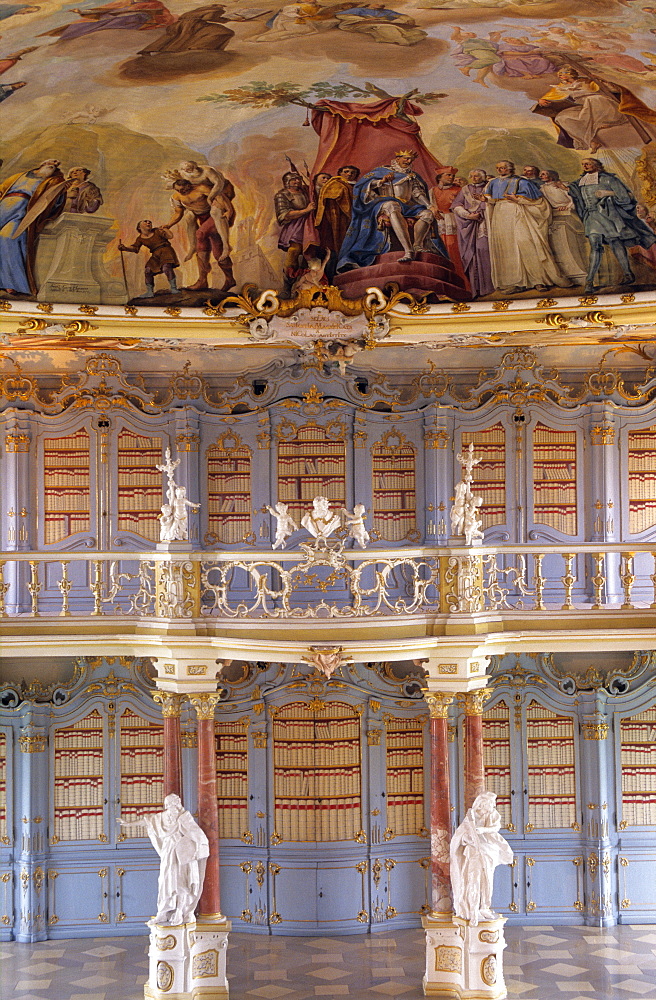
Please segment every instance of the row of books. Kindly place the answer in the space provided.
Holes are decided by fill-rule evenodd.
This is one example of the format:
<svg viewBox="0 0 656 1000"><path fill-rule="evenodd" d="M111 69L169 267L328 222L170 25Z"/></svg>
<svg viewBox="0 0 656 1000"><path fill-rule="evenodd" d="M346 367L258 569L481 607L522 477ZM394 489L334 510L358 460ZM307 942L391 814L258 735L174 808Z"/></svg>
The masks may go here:
<svg viewBox="0 0 656 1000"><path fill-rule="evenodd" d="M396 793L423 793L424 779L423 770L413 769L387 769L387 794Z"/></svg>
<svg viewBox="0 0 656 1000"><path fill-rule="evenodd" d="M656 467L656 450L650 449L651 450L629 451L628 460L628 469L630 475L633 472L653 472Z"/></svg>
<svg viewBox="0 0 656 1000"><path fill-rule="evenodd" d="M484 764L486 780L492 781L493 780L506 785L510 781L511 770L509 761L503 764L490 764L485 757Z"/></svg>
<svg viewBox="0 0 656 1000"><path fill-rule="evenodd" d="M651 716L646 719L641 716L621 720L621 733L622 743L625 739L631 742L635 742L652 741L656 739L656 716Z"/></svg>
<svg viewBox="0 0 656 1000"><path fill-rule="evenodd" d="M215 492L224 493L233 491L238 492L249 492L251 483L250 473L237 473L230 471L217 471L208 476L208 488L210 496Z"/></svg>
<svg viewBox="0 0 656 1000"><path fill-rule="evenodd" d="M636 747L633 749L626 749L622 746L621 757L621 762L622 768L633 765L642 767L656 764L656 748L647 746L643 747Z"/></svg>
<svg viewBox="0 0 656 1000"><path fill-rule="evenodd" d="M226 770L245 770L247 767L247 753L245 748L236 750L231 749L229 750L222 747L221 750L216 749L216 759L217 769Z"/></svg>
<svg viewBox="0 0 656 1000"><path fill-rule="evenodd" d="M421 729L403 733L391 732L387 729L386 736L386 744L388 750L407 750L405 749L419 750L423 750L423 737Z"/></svg>
<svg viewBox="0 0 656 1000"><path fill-rule="evenodd" d="M243 541L244 535L250 524L250 517L243 515L233 515L232 517L226 516L221 516L221 521L218 518L210 519L208 523L208 528L216 534L220 542L224 544L234 544Z"/></svg>
<svg viewBox="0 0 656 1000"><path fill-rule="evenodd" d="M529 822L537 829L555 829L570 828L577 818L575 797L550 798L542 800L538 797L529 797Z"/></svg>
<svg viewBox="0 0 656 1000"><path fill-rule="evenodd" d="M125 492L119 494L118 501L118 514L119 518L124 518L133 513L146 513L159 514L162 502L162 496L160 488L148 492L144 490Z"/></svg>
<svg viewBox="0 0 656 1000"><path fill-rule="evenodd" d="M222 838L236 839L241 837L243 832L248 828L248 814L246 804L239 808L226 809L221 805L219 811L219 836Z"/></svg>
<svg viewBox="0 0 656 1000"><path fill-rule="evenodd" d="M351 717L347 718L302 718L281 716L276 721L274 731L275 739L287 740L295 738L324 740L343 739L359 739L359 722Z"/></svg>
<svg viewBox="0 0 656 1000"><path fill-rule="evenodd" d="M373 502L375 515L381 512L388 511L392 511L396 512L405 510L414 513L416 509L416 501L414 491L388 491L384 493L374 493Z"/></svg>
<svg viewBox="0 0 656 1000"><path fill-rule="evenodd" d="M387 826L394 831L395 836L407 836L416 835L421 828L425 825L423 806L413 806L409 805L405 806L390 807L388 803L387 814Z"/></svg>
<svg viewBox="0 0 656 1000"><path fill-rule="evenodd" d="M102 775L104 767L103 756L103 752L99 750L97 759L92 758L87 753L83 758L70 756L55 762L55 778L72 776L81 777Z"/></svg>
<svg viewBox="0 0 656 1000"><path fill-rule="evenodd" d="M55 750L62 749L102 749L103 741L103 733L102 729L94 729L90 730L56 730L54 740L54 744Z"/></svg>
<svg viewBox="0 0 656 1000"><path fill-rule="evenodd" d="M296 742L293 747L277 744L274 751L274 762L276 768L284 768L309 766L313 770L320 768L335 768L347 765L357 765L360 759L359 744L350 745L338 744L331 746L319 747L311 742ZM313 762L308 766L308 761Z"/></svg>
<svg viewBox="0 0 656 1000"><path fill-rule="evenodd" d="M62 776L54 778L54 800L55 806L95 805L102 802L104 791L104 780L102 775L75 775L71 776Z"/></svg>
<svg viewBox="0 0 656 1000"><path fill-rule="evenodd" d="M361 825L360 801L359 796L337 800L324 799L320 806L313 800L307 800L292 798L276 799L275 808L275 828L285 841L298 842L323 842L343 840L352 840Z"/></svg>
<svg viewBox="0 0 656 1000"><path fill-rule="evenodd" d="M573 720L566 718L554 718L550 719L546 718L541 719L534 716L529 716L527 720L527 725L529 738L533 738L568 739L573 740Z"/></svg>
<svg viewBox="0 0 656 1000"><path fill-rule="evenodd" d="M229 797L246 798L248 793L248 773L231 772L229 773L217 773L217 795L220 797Z"/></svg>
<svg viewBox="0 0 656 1000"><path fill-rule="evenodd" d="M343 456L339 454L325 455L312 459L306 458L278 456L278 476L284 476L304 474L314 475L331 474L344 474L345 464Z"/></svg>
<svg viewBox="0 0 656 1000"><path fill-rule="evenodd" d="M656 787L656 767L643 768L632 770L628 770L622 767L622 792L642 792Z"/></svg>
<svg viewBox="0 0 656 1000"><path fill-rule="evenodd" d="M401 751L391 750L388 746L387 753L387 764L388 768L392 767L417 766L422 767L424 758L423 752L423 748L411 749L407 748Z"/></svg>
<svg viewBox="0 0 656 1000"><path fill-rule="evenodd" d="M149 769L153 766L162 766L164 755L164 749L161 742L152 742L148 745L125 745L122 741L121 746L121 768L126 770L135 768L138 770L143 767ZM151 741L157 740L157 734L151 734Z"/></svg>
<svg viewBox="0 0 656 1000"><path fill-rule="evenodd" d="M103 807L81 809L77 807L73 810L60 810L55 812L54 821L54 835L61 841L97 840L103 832Z"/></svg>
<svg viewBox="0 0 656 1000"><path fill-rule="evenodd" d="M282 797L295 796L309 796L320 798L327 796L353 795L358 793L360 788L360 767L344 768L335 767L330 769L275 769L274 776L275 794Z"/></svg>
<svg viewBox="0 0 656 1000"><path fill-rule="evenodd" d="M77 450L89 447L89 434L85 429L81 429L73 433L56 438L48 438L44 439L44 449L49 452L54 451L58 451Z"/></svg>
<svg viewBox="0 0 656 1000"><path fill-rule="evenodd" d="M302 499L312 501L316 496L321 495L333 500L339 500L342 504L345 493L345 486L343 477L323 477L310 479L304 478L290 480L280 478L278 486L278 498L284 502Z"/></svg>
<svg viewBox="0 0 656 1000"><path fill-rule="evenodd" d="M375 516L373 525L380 534L382 540L396 541L400 541L404 539L409 531L415 529L415 522L414 518L402 521L400 520L394 522L384 521Z"/></svg>
<svg viewBox="0 0 656 1000"><path fill-rule="evenodd" d="M558 486L544 485L537 481L534 485L534 505L536 509L536 518L537 516L537 508L541 507L553 505L556 512L567 514L575 507L576 501L576 483L569 484L561 483Z"/></svg>
<svg viewBox="0 0 656 1000"><path fill-rule="evenodd" d="M640 802L627 802L622 809L622 820L629 826L656 826L656 803Z"/></svg>
<svg viewBox="0 0 656 1000"><path fill-rule="evenodd" d="M541 423L537 423L533 433L533 441L534 445L558 444L561 448L574 447L576 442L576 431L563 431L548 427Z"/></svg>
<svg viewBox="0 0 656 1000"><path fill-rule="evenodd" d="M631 510L629 516L629 533L636 534L645 531L653 527L656 523L656 500L648 507L645 504L642 509L638 512Z"/></svg>
<svg viewBox="0 0 656 1000"><path fill-rule="evenodd" d="M537 768L529 768L528 783L529 796L540 795L549 795L559 793L573 792L575 788L575 773L574 768L561 765L552 767L544 766Z"/></svg>
<svg viewBox="0 0 656 1000"><path fill-rule="evenodd" d="M574 765L574 747L570 744L554 745L549 741L538 741L529 742L527 749L527 759L530 770L539 770L542 766L557 765Z"/></svg>
<svg viewBox="0 0 656 1000"><path fill-rule="evenodd" d="M306 455L345 455L345 449L344 442L337 440L327 440L322 433L310 439L298 440L294 442L280 442L278 448L278 457L296 458L302 462Z"/></svg>
<svg viewBox="0 0 656 1000"><path fill-rule="evenodd" d="M90 479L88 470L65 470L59 469L50 473L46 471L44 474L44 488L46 495L59 496L64 496L70 491L74 491L74 495L79 493L87 495L89 491Z"/></svg>
<svg viewBox="0 0 656 1000"><path fill-rule="evenodd" d="M137 755L146 751L150 748L158 749L163 747L163 729L162 725L156 724L151 727L145 728L128 725L122 720L120 728L120 737L121 747L127 751L134 751Z"/></svg>
<svg viewBox="0 0 656 1000"><path fill-rule="evenodd" d="M88 532L90 527L90 520L88 514L82 514L78 517L74 516L67 517L57 516L50 516L46 513L44 520L44 540L47 545L61 540L77 532Z"/></svg>
<svg viewBox="0 0 656 1000"><path fill-rule="evenodd" d="M79 491L75 490L67 491L63 489L49 489L45 491L44 499L47 513L52 512L65 512L70 511L77 512L88 511L88 506L89 496L88 491Z"/></svg>
<svg viewBox="0 0 656 1000"><path fill-rule="evenodd" d="M160 804L163 800L163 782L160 775L159 779L151 784L144 780L140 780L130 784L127 779L123 777L121 781L121 800L126 804L138 804L142 805L149 804Z"/></svg>
<svg viewBox="0 0 656 1000"><path fill-rule="evenodd" d="M236 732L226 732L224 723L215 723L215 743L217 752L240 752L246 754L248 745L247 737L242 729Z"/></svg>
<svg viewBox="0 0 656 1000"><path fill-rule="evenodd" d="M235 512L248 515L250 512L250 495L226 497L219 495L210 496L208 504L208 512L210 520L218 514L229 513Z"/></svg>

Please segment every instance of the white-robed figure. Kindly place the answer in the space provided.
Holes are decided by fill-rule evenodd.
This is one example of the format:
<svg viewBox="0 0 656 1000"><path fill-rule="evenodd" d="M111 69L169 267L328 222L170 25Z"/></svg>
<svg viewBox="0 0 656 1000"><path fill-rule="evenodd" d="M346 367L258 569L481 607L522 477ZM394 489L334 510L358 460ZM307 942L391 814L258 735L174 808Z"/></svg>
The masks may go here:
<svg viewBox="0 0 656 1000"><path fill-rule="evenodd" d="M562 274L554 259L548 237L552 212L549 202L543 197L539 187L534 181L516 175L514 162L503 160L496 164L498 176L489 180L484 191L489 238L492 281L496 290L508 294L532 288L543 290L552 286L566 287L573 283Z"/></svg>
<svg viewBox="0 0 656 1000"><path fill-rule="evenodd" d="M165 797L163 811L153 815L144 815L133 821L128 821L118 818L116 822L125 827L143 824L153 845L160 857L156 925L177 926L188 922L194 918L194 912L202 891L206 862L209 852L208 839L189 811L184 808L178 795L170 794Z"/></svg>
<svg viewBox="0 0 656 1000"><path fill-rule="evenodd" d="M494 870L498 864L512 864L513 852L506 840L500 835L501 817L496 808L496 793L485 791L477 796L462 822L453 835L450 846L450 869L454 910L457 916L468 920L473 927L481 921L496 919L498 915L491 910Z"/></svg>

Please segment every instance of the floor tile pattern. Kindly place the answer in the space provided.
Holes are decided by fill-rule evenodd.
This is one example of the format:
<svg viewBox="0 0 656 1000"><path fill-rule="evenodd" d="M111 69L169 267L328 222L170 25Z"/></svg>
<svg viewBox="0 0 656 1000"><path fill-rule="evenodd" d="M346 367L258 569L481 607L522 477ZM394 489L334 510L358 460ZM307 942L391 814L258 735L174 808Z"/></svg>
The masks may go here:
<svg viewBox="0 0 656 1000"><path fill-rule="evenodd" d="M407 930L393 934L331 938L264 937L234 933L229 938L228 969L231 1000L309 1000L316 997L353 1000L420 1000L424 958L424 939L421 931ZM605 930L583 927L508 927L504 969L509 997L521 1000L646 1000L656 996L656 932L651 926L627 925ZM147 971L146 937L53 941L34 944L0 943L0 997L15 1000L141 1000Z"/></svg>

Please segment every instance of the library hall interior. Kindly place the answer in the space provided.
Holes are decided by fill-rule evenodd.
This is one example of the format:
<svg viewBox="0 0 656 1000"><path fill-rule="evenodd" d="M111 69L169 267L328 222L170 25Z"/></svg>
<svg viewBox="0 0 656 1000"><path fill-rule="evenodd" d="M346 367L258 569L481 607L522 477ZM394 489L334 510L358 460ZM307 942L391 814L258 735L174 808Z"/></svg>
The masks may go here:
<svg viewBox="0 0 656 1000"><path fill-rule="evenodd" d="M624 0L396 0L385 3L150 0L0 2L0 997L15 1000L421 1000L648 1000L656 995L656 61L654 8Z"/></svg>

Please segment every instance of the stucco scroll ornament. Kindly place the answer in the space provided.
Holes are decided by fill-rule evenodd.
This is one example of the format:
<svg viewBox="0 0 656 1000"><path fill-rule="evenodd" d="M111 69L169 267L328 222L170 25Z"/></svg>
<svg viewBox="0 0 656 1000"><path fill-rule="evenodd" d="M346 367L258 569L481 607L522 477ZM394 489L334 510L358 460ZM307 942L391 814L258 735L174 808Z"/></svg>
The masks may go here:
<svg viewBox="0 0 656 1000"><path fill-rule="evenodd" d="M166 447L164 463L156 466L159 471L166 472L167 476L167 502L162 505L159 517L160 525L160 541L169 542L178 540L189 541L188 508L198 510L200 505L189 501L186 496L186 488L176 484L173 474L180 463L180 459L172 460L170 448Z"/></svg>
<svg viewBox="0 0 656 1000"><path fill-rule="evenodd" d="M481 541L483 537L482 522L479 510L482 504L482 498L472 494L471 485L473 478L472 469L483 460L479 458L474 458L473 452L474 446L470 443L468 448L464 453L457 453L457 461L463 466L463 479L456 485L454 500L450 513L451 526L453 535L465 534L465 544L470 545Z"/></svg>
<svg viewBox="0 0 656 1000"><path fill-rule="evenodd" d="M469 921L472 926L477 926L480 921L494 920L499 916L491 910L494 870L498 864L512 864L514 855L509 845L499 832L502 818L496 808L496 794L487 790L477 796L462 822L453 835L450 846L450 869L454 909L456 915Z"/></svg>
<svg viewBox="0 0 656 1000"><path fill-rule="evenodd" d="M179 797L172 793L164 799L164 809L158 813L142 816L130 822L117 817L117 823L124 827L143 824L153 845L160 856L160 868L158 884L157 914L154 921L158 925L177 926L194 919L194 912L201 894L205 872L206 860L209 855L209 841L189 811L184 808Z"/></svg>

